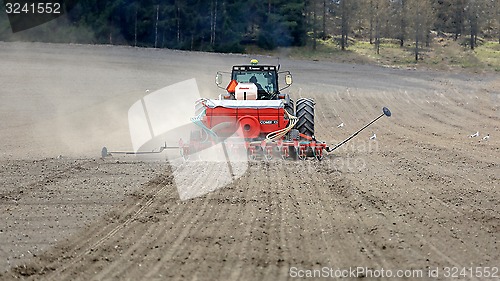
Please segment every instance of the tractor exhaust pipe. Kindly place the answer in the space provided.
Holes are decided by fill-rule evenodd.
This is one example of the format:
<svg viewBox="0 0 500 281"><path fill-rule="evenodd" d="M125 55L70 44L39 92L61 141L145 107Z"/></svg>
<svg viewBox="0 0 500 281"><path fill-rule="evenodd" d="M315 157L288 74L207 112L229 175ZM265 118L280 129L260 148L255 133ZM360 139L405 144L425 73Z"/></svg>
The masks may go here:
<svg viewBox="0 0 500 281"><path fill-rule="evenodd" d="M327 147L326 150L329 153L335 150L353 138L357 135L362 131L375 122L385 115L385 116L389 117L391 116L391 112L387 107L383 107L383 113L373 120L357 131L350 136L348 138L334 146L333 148Z"/></svg>

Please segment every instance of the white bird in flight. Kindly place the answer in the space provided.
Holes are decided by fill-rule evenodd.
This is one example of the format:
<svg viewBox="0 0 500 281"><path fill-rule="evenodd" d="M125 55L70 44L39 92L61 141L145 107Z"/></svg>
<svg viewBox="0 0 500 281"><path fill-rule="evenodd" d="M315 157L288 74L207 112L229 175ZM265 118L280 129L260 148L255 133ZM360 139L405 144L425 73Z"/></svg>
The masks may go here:
<svg viewBox="0 0 500 281"><path fill-rule="evenodd" d="M479 136L479 132L477 131L476 133L472 134L469 136L470 138L477 137Z"/></svg>
<svg viewBox="0 0 500 281"><path fill-rule="evenodd" d="M344 127L344 123L343 122L337 126L337 128L341 128Z"/></svg>
<svg viewBox="0 0 500 281"><path fill-rule="evenodd" d="M377 139L376 138L376 134L374 132L373 135L368 139L373 140Z"/></svg>

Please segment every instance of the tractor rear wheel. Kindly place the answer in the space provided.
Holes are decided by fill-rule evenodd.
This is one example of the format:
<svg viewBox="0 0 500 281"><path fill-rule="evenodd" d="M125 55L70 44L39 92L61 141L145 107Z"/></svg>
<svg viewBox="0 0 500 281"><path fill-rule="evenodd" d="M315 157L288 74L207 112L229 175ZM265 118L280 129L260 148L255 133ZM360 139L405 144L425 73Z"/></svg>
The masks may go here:
<svg viewBox="0 0 500 281"><path fill-rule="evenodd" d="M296 109L298 120L296 127L300 133L306 135L310 137L314 136L314 107L315 103L312 99L302 98L297 100Z"/></svg>

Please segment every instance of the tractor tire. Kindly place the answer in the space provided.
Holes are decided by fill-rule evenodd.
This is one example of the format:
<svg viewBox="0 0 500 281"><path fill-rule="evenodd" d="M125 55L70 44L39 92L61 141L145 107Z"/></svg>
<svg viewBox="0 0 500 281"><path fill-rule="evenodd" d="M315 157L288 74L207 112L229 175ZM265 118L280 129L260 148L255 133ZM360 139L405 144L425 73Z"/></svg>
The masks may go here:
<svg viewBox="0 0 500 281"><path fill-rule="evenodd" d="M294 102L291 98L287 104L285 104L284 108L290 115L295 116L295 111Z"/></svg>
<svg viewBox="0 0 500 281"><path fill-rule="evenodd" d="M297 101L296 108L297 115L298 119L298 122L295 127L301 133L310 137L314 137L314 107L315 103L312 99L302 98Z"/></svg>

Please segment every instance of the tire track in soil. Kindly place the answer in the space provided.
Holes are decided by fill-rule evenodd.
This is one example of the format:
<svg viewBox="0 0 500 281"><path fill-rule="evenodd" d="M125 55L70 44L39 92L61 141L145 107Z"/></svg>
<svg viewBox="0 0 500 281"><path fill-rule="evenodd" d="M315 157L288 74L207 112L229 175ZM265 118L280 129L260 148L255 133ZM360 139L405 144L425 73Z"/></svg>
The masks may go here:
<svg viewBox="0 0 500 281"><path fill-rule="evenodd" d="M240 276L241 272L248 260L263 260L251 255L253 248L248 246L254 237L260 242L267 241L265 235L250 235L252 229L256 228L256 220L254 215L257 208L263 209L265 205L272 209L273 204L267 204L264 200L260 205L256 192L261 190L254 186L248 185L253 181L250 174L239 179L230 186L207 196L208 200L215 206L223 208L211 219L205 218L203 225L208 225L209 231L194 231L188 238L196 244L184 244L180 251L179 255L174 256L171 262L166 262L172 266L167 265L158 270L158 272L167 272L188 279L187 272L194 272L193 280L199 278L203 279L214 274L220 279L226 279L230 276ZM203 268L210 268L209 272L204 272L203 277L198 275L197 267L190 268L196 266ZM269 180L264 175L261 179L264 186L269 186ZM250 186L247 190L240 189L238 194L235 189L242 186ZM215 260L219 259L219 263L215 263L212 259L206 260L205 256L212 256ZM216 243L208 243L205 237L212 238ZM261 163L250 163L254 167L258 167ZM236 226L245 224L245 229L240 229ZM212 220L216 222L221 222L222 226L218 223L210 224ZM222 201L224 207L220 206ZM183 259L184 255L188 260ZM218 237L209 237L214 235Z"/></svg>
<svg viewBox="0 0 500 281"><path fill-rule="evenodd" d="M97 254L101 245L107 241L132 222L147 208L151 205L156 196L160 194L168 186L172 179L168 177L160 177L150 181L146 186L150 187L155 185L162 188L155 188L148 192L146 196L142 197L139 201L133 201L117 212L122 215L118 218L118 222L110 225L107 221L99 222L82 236L77 237L76 241L69 240L70 246L60 245L59 254L55 253L55 258L48 258L49 261L54 260L47 265L43 267L42 270L51 270L50 274L42 278L50 280L54 278L63 279L72 278L75 272L81 271L86 272L80 268L91 269L85 263L89 261L89 256ZM76 248L74 255L68 256L63 252L68 252ZM161 181L157 184L155 184L156 181ZM101 229L95 234L97 229ZM167 184L161 185L162 182Z"/></svg>
<svg viewBox="0 0 500 281"><path fill-rule="evenodd" d="M394 225L398 225L395 231L399 249L411 249L414 256L411 258L415 259L417 258L421 260L426 259L426 255L418 251L412 250L416 248L415 245L412 245L405 242L406 239L402 238L399 234L400 233L404 236L412 236L422 242L421 243L426 245L440 256L445 260L449 262L454 266L461 266L449 256L439 251L428 241L422 238L423 235L414 230L413 226L408 223L404 221L398 216L388 214L384 212L385 216L389 216ZM389 207L388 203L379 197L372 195L368 195L366 201L371 203L375 206L379 204L387 210L391 210L394 212L396 212L393 207ZM415 261L410 262L406 260L405 264L414 264ZM385 186L390 186L382 180ZM391 192L396 192L393 188ZM393 258L396 255L392 255ZM422 245L419 247L422 248Z"/></svg>
<svg viewBox="0 0 500 281"><path fill-rule="evenodd" d="M332 239L332 235L336 238L338 234L335 227L326 222L340 220L342 219L336 216L336 212L328 213L323 212L325 205L323 202L323 197L319 190L324 188L324 186L332 177L330 168L322 168L322 165L328 166L328 160L321 162L316 162L308 161L300 162L298 170L305 178L301 176L297 181L297 188L292 189L298 210L297 217L301 221L300 229L304 231L306 235L299 235L299 241L305 241L305 249L301 247L292 255L302 258L295 261L288 266L298 266L304 268L310 268L324 266L331 266L339 264L342 260L333 253L343 252L345 246L336 239ZM340 203L336 201L330 202L333 208L337 207Z"/></svg>
<svg viewBox="0 0 500 281"><path fill-rule="evenodd" d="M387 106L392 112L395 112L391 105L388 105L386 101L382 99L382 102L377 102L384 93L384 92L379 93L371 94L359 94L364 96L360 100L360 111L363 107L365 114L363 122L362 120L363 125L374 119L375 117L379 116L382 112L383 107ZM378 135L377 137L384 135L384 136L392 134L390 132L391 128L392 129L389 123L392 123L392 120L381 120L371 125L370 130ZM367 137L362 141L369 141L369 137ZM371 98L374 101L369 102ZM387 117L382 117L385 119ZM375 97L379 97L378 99ZM371 136L371 132L369 135Z"/></svg>
<svg viewBox="0 0 500 281"><path fill-rule="evenodd" d="M417 139L429 143L433 143L445 134L452 136L452 138L456 138L457 134L465 129L450 122L446 122L443 120L437 120L434 116L436 115L435 110L429 110L423 109L422 113L419 112L410 116L408 116L412 109L406 109L402 112L405 116L395 115L391 123L397 126L406 132L402 134L398 134L408 138ZM421 131L426 131L432 133L430 136L427 134L422 134ZM425 113L430 111L434 112L433 114ZM443 124L447 124L449 126L443 126ZM438 113L442 115L444 113Z"/></svg>
<svg viewBox="0 0 500 281"><path fill-rule="evenodd" d="M322 249L322 246L317 246L319 247L319 251L323 250L327 259L324 261L326 265L337 264L341 261L334 257L330 248L329 244L326 239L325 232L325 223L323 222L321 209L324 209L321 198L317 188L320 188L309 183L308 186L313 187L307 189L309 201L308 206L317 206L313 210L316 216L315 219L318 221L313 225L318 225L319 227L320 236L319 236L321 244L323 244L324 249ZM315 174L308 176L314 184ZM317 203L319 204L315 204L315 200Z"/></svg>
<svg viewBox="0 0 500 281"><path fill-rule="evenodd" d="M442 103L436 103L435 106L440 108L446 111L450 111L456 116L458 120L463 119L471 120L475 123L479 124L484 120L490 118L494 118L493 110L492 105L489 104L487 100L483 100L483 98L478 98L473 100L475 105L474 107L469 105L469 102L463 94L460 93L456 95L447 95L443 94L443 99L447 99L452 106L446 106ZM481 111L477 110L478 106L483 109Z"/></svg>
<svg viewBox="0 0 500 281"><path fill-rule="evenodd" d="M294 210L296 206L293 201L287 199L292 199L292 191L294 187L294 183L293 178L286 176L277 182L277 194L279 191L277 210L277 217L279 220L279 229L277 250L277 259L276 263L277 269L274 278L279 280L288 274L288 268L292 266L291 259L292 261L292 255L290 250L289 235L292 232L287 224L288 218L295 215ZM283 166L279 165L275 170L284 169Z"/></svg>
<svg viewBox="0 0 500 281"><path fill-rule="evenodd" d="M173 256L179 249L180 243L184 242L185 238L191 231L193 225L197 222L200 215L205 213L208 202L206 199L197 214L195 211L191 212L186 212L174 221L173 225L177 227L171 228L172 232L164 230L165 226L161 223L157 222L144 222L150 225L141 237L134 238L133 246L126 251L123 255L124 257L137 256L138 262L142 268L137 275L145 276L146 279L150 279L158 270L158 267L162 265L168 258ZM131 259L127 259L123 258L121 262L114 262L113 266L116 270L107 269L97 275L98 279L119 278L127 275L126 273L129 267L123 267L123 263L130 263ZM166 241L169 245L164 254L159 255L155 264L149 255L152 249L158 244L157 241ZM152 263L153 269L148 262ZM172 237L176 237L172 241Z"/></svg>
<svg viewBox="0 0 500 281"><path fill-rule="evenodd" d="M446 254L440 250L433 244L427 239L424 238L424 234L414 231L414 238L420 241L423 244L420 246L422 249L422 245L426 245L430 250L442 258L441 262L446 261L446 266L453 266L463 268L467 266L467 263L462 263L452 258L452 256L457 257L461 256L459 252L455 254ZM409 222L405 221L399 217L393 217L392 220L397 222L398 225L404 224L407 229L413 228ZM436 211L437 215L443 210L442 206L430 207ZM451 207L441 200L437 200L439 204L443 205L447 208ZM417 252L413 251L421 257L425 257L426 256ZM479 253L478 257L484 257L484 253ZM423 192L428 194L423 188L418 189ZM436 242L440 244L442 245L443 240L441 240ZM450 248L446 246L447 252L450 252ZM451 247L452 251L456 251L455 247ZM396 192L393 187L391 192ZM475 277L470 280L477 280ZM402 208L405 207L398 203ZM386 183L384 182L386 186L390 186ZM431 205L427 205L428 208ZM478 253L477 249L473 249L477 251ZM422 221L422 218L419 219ZM430 219L429 217L426 218ZM444 226L441 227L444 228Z"/></svg>
<svg viewBox="0 0 500 281"><path fill-rule="evenodd" d="M318 137L317 132L326 132L331 130L334 126L334 124L333 124L328 121L334 119L330 117L331 118L326 117L325 112L324 110L317 110L315 105L315 117L314 115L315 123L315 137ZM321 116L318 116L317 112L321 114ZM321 106L318 108L321 109Z"/></svg>
<svg viewBox="0 0 500 281"><path fill-rule="evenodd" d="M273 217L268 217L275 207L270 196L275 192L269 169L274 161L268 162L260 162L251 163L252 169L248 175L248 182L257 181L261 184L256 186L248 185L252 189L250 194L255 198L255 204L249 205L241 215L246 214L248 223L240 242L240 249L235 249L235 258L238 262L232 269L226 267L226 275L219 275L220 280L247 280L248 276L254 275L257 279L265 276L263 270L270 267L271 260L270 253L270 236L272 231L271 227L274 222ZM255 242L265 246L263 251L256 251L256 247ZM260 178L255 178L253 171L262 171Z"/></svg>
<svg viewBox="0 0 500 281"><path fill-rule="evenodd" d="M252 195L253 190L249 188L243 189L244 186L250 186L250 181L248 176L244 175L234 182L228 187L221 190L219 196L215 195L212 201L215 206L225 206L221 211L216 212L215 217L215 222L210 225L211 229L206 236L213 239L215 242L209 240L210 243L201 246L200 254L198 253L200 259L203 259L203 263L200 267L207 267L211 268L214 278L212 279L224 280L233 274L240 274L242 266L242 253L245 253L248 244L246 240L237 238L251 237L250 232L254 224L245 221L244 216L249 214L250 210L257 200ZM193 278L202 280L207 275L197 270ZM206 259L215 252L215 259L220 262L210 266L210 259ZM196 249L189 249L196 254Z"/></svg>
<svg viewBox="0 0 500 281"><path fill-rule="evenodd" d="M423 100L419 101L409 95L407 90L399 90L405 93L407 104L403 101L405 101L401 95L396 95L393 93L383 92L378 95L374 96L383 102L381 103L387 103L387 101L391 101L389 107L395 115L395 119L401 122L405 122L404 125L413 124L415 120L422 120L422 112L427 112L424 107L421 103L423 104ZM415 106L419 108L419 110L415 110ZM411 120L412 122L408 122Z"/></svg>
<svg viewBox="0 0 500 281"><path fill-rule="evenodd" d="M461 137L455 133L448 133L445 126L438 126L437 123L415 123L412 125L407 125L399 124L399 119L394 119L395 122L391 122L391 125L397 126L398 134L396 134L397 138L403 143L412 143L424 149L427 149L421 145L427 144L433 145L435 148L444 149L452 144L453 148L463 151L470 149L471 145L472 144L464 142L469 140L465 135ZM489 157L490 152L482 150L484 151L477 151L473 154L475 158L480 159Z"/></svg>
<svg viewBox="0 0 500 281"><path fill-rule="evenodd" d="M461 267L467 265L458 261L454 260L451 256L461 257L460 253L446 255L443 251L441 251L431 242L423 238L424 237L423 233L419 233L418 230L414 230L413 224L403 220L401 216L393 216L390 220L397 221L398 227L403 223L406 229L405 233L409 233L414 232L414 237L427 245L429 249L448 262L448 265L459 266ZM387 183L382 179L391 179L391 174L388 168L383 174L379 173L373 178L370 177L370 182L377 182L377 180L383 182L385 187L391 188L391 192L388 193L390 202L395 203L403 210L405 210L407 205L402 202L400 203L397 197L391 196L394 194L398 194L399 190L395 190L392 184ZM426 205L427 207L431 207L435 212L429 212L439 214L447 210L451 209L448 213L447 217L451 217L451 220L460 226L460 221L457 221L452 214L456 213L454 209L449 207L445 204L446 208L443 208L443 202L436 200L439 204L435 207L432 205ZM383 207L387 209L396 212L393 207L376 199L372 202L381 202ZM456 251L455 247L447 247L447 252ZM479 252L475 249L478 254L478 257L483 257L488 254ZM440 240L437 242L440 246L445 241ZM430 194L420 187L419 190L425 193ZM417 224L422 222L422 216L419 221L413 222ZM417 220L417 217L410 217L409 219ZM429 217L427 218L431 221L428 223L432 223L434 221ZM383 166L379 161L377 166ZM387 192L382 192L385 196L387 196ZM372 191L371 196L376 196ZM371 185L374 189L376 186ZM440 225L443 229L445 227ZM424 212L424 217L426 217Z"/></svg>
<svg viewBox="0 0 500 281"><path fill-rule="evenodd" d="M362 92L354 93L351 94L349 87L347 90L348 94L353 97L353 102L349 105L355 107L355 111L356 115L359 120L359 122L364 123L364 124L373 119L372 114L370 114L370 113L372 109L376 109L377 112L380 112L381 108L384 105L376 105L368 103L366 99L367 96L371 96Z"/></svg>
<svg viewBox="0 0 500 281"><path fill-rule="evenodd" d="M142 222L147 228L141 236L132 234L130 241L133 245L124 253L122 254L122 258L115 262L109 267L97 275L98 279L115 278L122 276L127 276L127 272L136 264L140 264L137 276L143 276L154 273L158 270L158 265L161 265L179 250L179 246L191 231L192 226L197 222L199 217L206 212L208 200L198 205L199 199L192 199L177 204L178 208L171 210L173 214L178 215L171 224L171 228L166 232L163 218L156 218L155 222L147 218ZM210 165L210 171L204 173L212 174L211 180L216 180L220 173L214 173L217 169L218 165ZM163 201L159 200L152 205L148 210L149 212L163 208ZM156 254L161 250L155 251L151 250L161 248L158 245L160 241L166 245L163 254ZM185 209L189 206L194 206L199 207L192 210ZM131 227L129 231L135 233L136 229ZM195 180L202 180L199 175ZM135 256L134 261L129 257ZM131 266L122 266L127 263ZM206 182L210 186L210 180ZM191 165L192 161L187 164ZM170 218L171 214L166 217Z"/></svg>
<svg viewBox="0 0 500 281"><path fill-rule="evenodd" d="M435 252L443 258L449 262L454 262L451 264L455 265L459 265L460 264L454 261L448 256L444 254L438 250L437 249L437 248L428 242L426 242L429 246L429 248L433 249L434 253ZM416 234L415 233L415 238L422 240L422 237ZM395 192L394 188L392 191ZM381 166L382 166L380 163L378 164ZM461 178L464 178L462 175ZM442 206L439 207L442 208ZM366 246L367 243L365 243ZM365 241L366 242L366 238ZM366 103L365 104L366 106Z"/></svg>
<svg viewBox="0 0 500 281"><path fill-rule="evenodd" d="M331 246L329 250L333 256L331 263L328 265L344 268L361 264L368 264L371 258L370 253L364 253L359 250L359 237L354 233L354 228L358 228L362 226L356 224L360 221L350 215L354 214L357 208L349 204L347 196L342 196L346 189L351 189L350 183L345 178L344 174L340 173L339 178L329 179L334 183L329 183L322 186L322 188L316 190L318 197L327 202L321 203L321 208L318 214L321 220L328 218L328 214L349 214L347 217L340 215L335 215L334 219L327 226L328 232L325 233L325 238ZM352 235L356 235L356 239L353 239ZM332 196L333 194L341 196ZM326 233L330 234L327 237Z"/></svg>
<svg viewBox="0 0 500 281"><path fill-rule="evenodd" d="M429 142L422 138L418 141L416 137L406 136L408 137L401 141L398 145L412 144L412 149L421 154L436 152L436 154L431 156L443 162L450 157L453 157L454 161L459 161L460 163L469 165L474 164L482 164L483 167L489 167L494 166L495 161L494 152L495 148L491 148L492 152L485 149L483 151L477 151L469 152L470 148L470 143L462 143L454 142L453 146L449 146L449 142L445 140L445 143ZM452 155L448 157L443 157L441 153L447 153L444 155ZM461 177L463 176L459 175L457 176Z"/></svg>
<svg viewBox="0 0 500 281"><path fill-rule="evenodd" d="M178 277L187 273L180 271L176 271L177 267L174 263L178 262L185 255L184 260L193 259L197 259L196 255L201 253L192 249L185 251L186 247L192 246L191 241L200 234L203 233L203 229L214 213L213 202L212 198L213 194L211 193L203 197L187 200L186 204L183 204L182 213L191 215L184 216L179 220L174 223L169 231L164 231L162 235L154 240L161 241L166 241L168 247L163 254L159 255L157 260L152 266L148 267L144 275L146 279L165 277L160 274L166 272L170 273L169 278L174 278L178 272ZM210 170L211 178L205 182L208 187L211 183L210 179L215 182L219 176L223 176L224 170L218 170L218 165L212 165ZM200 210L191 210L195 205ZM181 261L182 265L186 261Z"/></svg>
<svg viewBox="0 0 500 281"><path fill-rule="evenodd" d="M365 122L368 122L369 120L365 121L365 119L369 119L367 110L373 106L366 107L362 106L359 95L363 95L361 93L357 93L355 94L350 92L349 88L347 88L346 91L349 100L344 105L347 109L349 111L353 113L353 115L354 119L351 119L351 122L356 122L357 124L361 124Z"/></svg>
<svg viewBox="0 0 500 281"><path fill-rule="evenodd" d="M479 182L479 184L470 179L460 175L454 175L458 178L452 178L452 174L447 170L442 167L436 167L432 166L432 169L428 167L423 159L416 157L417 162L413 159L408 159L403 157L401 160L407 160L400 162L404 162L406 166L411 167L412 172L411 175L416 178L424 178L426 177L432 181L449 181L444 185L451 186L460 186L465 188L459 189L458 198L462 198L462 194L471 194L470 189L473 189L472 192L477 192L477 188L471 188L465 189L468 186L482 186L487 185L487 183ZM434 207L435 213L439 213L440 208L441 209L451 210L453 214L457 214L459 216L466 217L465 212L472 210L473 205L476 211L482 209L483 213L491 208L488 206L483 207L480 205L472 204L464 202L453 203L457 198L445 196L446 193L436 195L431 193L419 185L413 185L427 195L427 197L437 201L441 206ZM476 228L481 228L487 226L488 222L479 222L475 220L468 223L472 225L477 224ZM456 217L452 217L450 220L455 222L458 226L459 222ZM463 210L463 208L470 204L472 206ZM439 196L445 197L445 199L440 199ZM462 207L463 211L459 208ZM454 179L452 180L446 180L448 179ZM486 189L485 192L489 192ZM475 247L474 250L478 250ZM495 199L492 198L490 201Z"/></svg>
<svg viewBox="0 0 500 281"><path fill-rule="evenodd" d="M297 210L297 206L293 199L292 192L296 187L294 183L295 171L279 160L268 162L262 162L254 164L254 170L265 170L264 180L261 186L272 187L268 189L261 189L258 195L261 200L255 200L261 204L244 209L246 214L251 214L246 231L251 239L246 239L242 248L239 254L243 259L240 263L240 269L226 276L222 275L220 277L224 279L229 276L229 280L251 280L248 276L255 276L259 279L269 278L274 280L286 277L288 273L288 267L296 259L290 241L294 241L293 238L296 233L293 226L289 223L290 218L294 218L298 217ZM289 177L280 177L279 181L274 180L275 175L288 172L294 173ZM264 243L265 249L264 253L259 253L258 249L260 243ZM249 175L248 180L252 181L255 175Z"/></svg>
<svg viewBox="0 0 500 281"><path fill-rule="evenodd" d="M354 132L356 126L359 122L355 115L345 103L344 98L340 97L340 93L337 93L338 99L335 99L333 96L327 95L324 100L319 101L323 106L319 108L322 112L325 111L334 111L338 117L344 125L343 130L338 132L345 136L339 138L336 134L338 130L337 129L335 124L330 124L333 126L326 131L321 132L322 137L331 139L339 141L347 137L347 132ZM343 109L348 108L347 111Z"/></svg>
<svg viewBox="0 0 500 281"><path fill-rule="evenodd" d="M360 259L355 259L353 264L347 265L355 267L359 266L378 269L382 268L391 269L393 264L388 261L386 257L378 248L384 248L386 243L376 240L379 229L387 229L388 227L381 221L380 216L381 209L371 200L363 196L364 192L351 183L351 180L345 180L346 184L341 188L331 187L329 189L341 198L347 208L351 210L348 212L352 221L347 229L347 233L355 238L352 245L346 249L352 254L353 250L359 253L364 258ZM370 237L374 240L370 240L364 237ZM378 243L383 245L378 245Z"/></svg>
<svg viewBox="0 0 500 281"><path fill-rule="evenodd" d="M466 103L463 94L457 92L455 95L450 95L446 93L436 93L436 98L432 99L434 102L425 106L419 106L424 116L428 116L436 121L436 125L445 124L451 125L453 128L464 129L467 131L472 130L471 128L464 128L464 119L470 120L474 123L481 124L484 120L494 116L481 111L472 110L463 105ZM476 104L480 100L475 100ZM484 107L488 107L485 103ZM441 114L443 113L448 113L445 115ZM410 96L407 92L408 98Z"/></svg>
<svg viewBox="0 0 500 281"><path fill-rule="evenodd" d="M57 185L63 185L67 182L81 178L87 178L86 173L99 166L99 161L94 159L86 159L46 158L41 160L8 160L18 162L29 162L34 164L29 169L39 170L40 175L38 180L31 180L33 177L28 177L26 183L21 183L17 189L9 192L11 194L17 194L15 201L7 203L7 205L12 205L14 209L21 208L19 212L14 215L19 218L6 218L6 220L21 221L39 223L45 219L50 226L50 221L57 221L73 217L65 211L67 206L69 208L86 206L85 208L96 204L80 197L76 201L73 192L57 188ZM24 236L29 240L22 243L24 245L29 245L27 253L35 258L40 255L36 252L41 248L48 248L53 247L53 243L44 239L43 234L50 231L46 229L40 229L38 226L31 231L36 231L36 234ZM40 268L37 265L31 268L25 264L14 265L10 268L10 272L5 272L5 274L15 277L31 272L52 270L52 267ZM63 221L60 226L56 226L64 233L58 234L57 239L69 233L73 233L75 229L75 224ZM46 211L48 205L51 209L60 208L51 215L45 215L45 210L40 214L34 214L27 213L26 206L36 210L44 207ZM22 229L22 231L30 231L30 226ZM107 202L107 204L116 204L116 202ZM18 171L24 173L24 168ZM23 179L27 176L23 174ZM61 199L54 200L56 197Z"/></svg>

